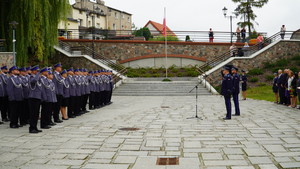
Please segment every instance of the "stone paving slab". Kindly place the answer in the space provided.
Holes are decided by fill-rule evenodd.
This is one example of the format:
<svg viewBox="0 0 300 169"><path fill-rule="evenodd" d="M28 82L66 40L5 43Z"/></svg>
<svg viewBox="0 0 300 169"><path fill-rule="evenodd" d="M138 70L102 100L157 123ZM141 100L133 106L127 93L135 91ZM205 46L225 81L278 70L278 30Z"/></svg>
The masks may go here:
<svg viewBox="0 0 300 169"><path fill-rule="evenodd" d="M237 117L233 116L231 120L227 121L221 120L225 115L224 99L219 96L202 96L198 98L198 114L204 120L190 119L185 118L195 116L195 98L187 96L183 97L118 97L114 96L112 105L96 110L76 118L68 120L38 134L28 134L28 126L13 130L9 128L8 123L0 125L0 169L20 168L69 169L81 168L86 169L184 169L202 168L207 169L250 169L296 168L300 168L300 110L292 109L269 102L252 100L240 101L241 116ZM156 166L157 157L170 157L179 157L179 165L173 166ZM141 129L137 131L120 131L124 127L135 127ZM162 105L171 107L169 108L161 108Z"/></svg>

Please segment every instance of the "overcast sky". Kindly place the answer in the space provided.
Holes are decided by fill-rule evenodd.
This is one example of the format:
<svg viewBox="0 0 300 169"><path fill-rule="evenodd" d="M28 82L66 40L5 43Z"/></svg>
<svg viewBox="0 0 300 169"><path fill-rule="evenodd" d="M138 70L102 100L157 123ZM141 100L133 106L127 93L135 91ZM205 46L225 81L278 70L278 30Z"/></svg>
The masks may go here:
<svg viewBox="0 0 300 169"><path fill-rule="evenodd" d="M173 31L192 31L196 30L207 31L210 27L217 31L230 31L230 20L223 17L222 9L226 6L228 13L233 12L237 5L230 0L146 0L105 0L105 5L133 14L132 19L137 27L143 27L150 20L160 23L163 23L164 11L165 6L167 9L167 26ZM285 24L287 29L291 31L300 29L299 15L300 17L300 0L271 0L262 8L251 8L257 16L256 21L260 24L255 26L255 29L260 32L267 32L269 37L279 31L282 24ZM233 19L233 31L237 27L236 23L240 21L239 19Z"/></svg>

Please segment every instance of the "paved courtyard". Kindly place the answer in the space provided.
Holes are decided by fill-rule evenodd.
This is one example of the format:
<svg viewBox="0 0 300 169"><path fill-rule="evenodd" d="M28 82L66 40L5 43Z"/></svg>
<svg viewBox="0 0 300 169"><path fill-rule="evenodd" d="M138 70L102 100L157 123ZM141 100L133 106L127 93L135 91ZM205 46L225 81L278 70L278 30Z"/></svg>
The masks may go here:
<svg viewBox="0 0 300 169"><path fill-rule="evenodd" d="M270 102L251 100L241 101L241 117L234 117L229 121L221 120L225 115L225 107L223 99L219 96L206 96L199 97L198 103L199 114L204 120L190 119L185 118L195 116L195 97L129 97L113 96L114 104L104 108L96 110L77 118L66 121L38 134L28 134L28 126L17 129L8 129L8 124L0 125L0 168L7 169L13 168L44 169L73 169L77 168L88 169L196 169L200 168L233 169L251 169L300 168L300 145L299 132L300 110L274 104ZM179 165L168 166L156 165L157 159L161 157L179 157ZM123 131L118 129L125 127L132 127L141 129L136 131Z"/></svg>

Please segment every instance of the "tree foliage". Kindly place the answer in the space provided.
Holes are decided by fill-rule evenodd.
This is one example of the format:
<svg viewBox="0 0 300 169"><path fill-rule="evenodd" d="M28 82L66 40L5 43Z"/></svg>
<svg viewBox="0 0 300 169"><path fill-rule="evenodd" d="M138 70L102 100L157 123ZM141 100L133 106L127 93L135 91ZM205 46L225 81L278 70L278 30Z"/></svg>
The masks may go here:
<svg viewBox="0 0 300 169"><path fill-rule="evenodd" d="M165 37L162 35L158 35L160 36L157 36L153 38L149 39L149 41L165 41ZM167 41L179 41L179 40L176 36L172 35L167 35Z"/></svg>
<svg viewBox="0 0 300 169"><path fill-rule="evenodd" d="M240 22L236 23L242 28L248 26L248 32L251 32L251 28L255 29L254 28L254 26L253 22L258 25L258 24L259 23L255 22L255 18L257 17L256 13L255 15L252 9L253 7L257 8L261 8L266 4L267 4L269 0L231 0L235 3L238 3L239 5L240 10L236 12L241 16L240 19L245 19L245 23L244 22ZM250 7L252 8L249 8ZM245 15L245 18L244 17Z"/></svg>
<svg viewBox="0 0 300 169"><path fill-rule="evenodd" d="M140 29L133 32L133 36L134 34L137 38L138 37L144 36L146 40L149 40L151 37L151 33L149 29L150 28L145 27L144 28L140 28Z"/></svg>
<svg viewBox="0 0 300 169"><path fill-rule="evenodd" d="M54 51L54 47L58 42L58 25L61 20L67 23L67 16L71 9L71 7L68 0L1 0L0 3L0 39L6 39L7 46L9 51L12 51L12 29L9 25L10 22L15 21L19 23L16 28L16 53L17 51L16 60L18 65L26 65L28 60L28 51L30 50L39 61L44 61L44 63L47 63L49 58Z"/></svg>

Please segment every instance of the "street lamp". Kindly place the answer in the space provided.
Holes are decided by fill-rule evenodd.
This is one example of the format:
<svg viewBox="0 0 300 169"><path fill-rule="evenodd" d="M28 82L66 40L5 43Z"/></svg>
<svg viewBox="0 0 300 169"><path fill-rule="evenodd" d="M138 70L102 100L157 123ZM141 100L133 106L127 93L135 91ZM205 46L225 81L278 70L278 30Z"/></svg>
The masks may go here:
<svg viewBox="0 0 300 169"><path fill-rule="evenodd" d="M15 21L10 22L12 23L8 23L12 26L13 32L13 65L15 65L15 59L16 61L15 57L16 59L15 54L15 43L16 41L15 36L15 32L16 26L19 24Z"/></svg>
<svg viewBox="0 0 300 169"><path fill-rule="evenodd" d="M232 44L232 34L233 36L232 29L232 18L237 18L238 13L235 13L236 16L231 16L233 15L227 16L227 10L229 10L225 7L222 9L224 17L226 18L230 18L230 29L231 33L230 31L231 37L231 46Z"/></svg>

